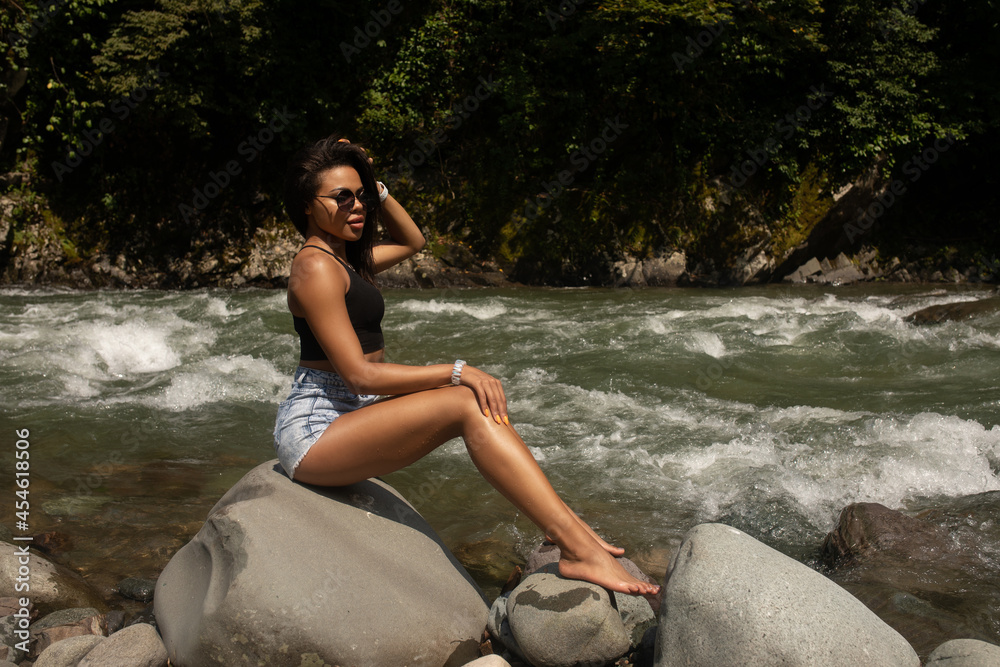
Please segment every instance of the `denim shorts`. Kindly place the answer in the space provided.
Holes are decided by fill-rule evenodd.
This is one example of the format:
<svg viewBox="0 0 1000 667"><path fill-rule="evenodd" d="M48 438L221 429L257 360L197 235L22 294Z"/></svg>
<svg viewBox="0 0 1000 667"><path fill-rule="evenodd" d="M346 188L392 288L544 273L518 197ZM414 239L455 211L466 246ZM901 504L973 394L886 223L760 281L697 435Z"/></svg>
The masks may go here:
<svg viewBox="0 0 1000 667"><path fill-rule="evenodd" d="M378 397L374 395L356 395L349 391L340 376L333 372L311 369L299 366L296 370L288 398L279 405L274 432L274 446L280 463L290 478L294 477L295 469L311 447L338 416L371 404Z"/></svg>

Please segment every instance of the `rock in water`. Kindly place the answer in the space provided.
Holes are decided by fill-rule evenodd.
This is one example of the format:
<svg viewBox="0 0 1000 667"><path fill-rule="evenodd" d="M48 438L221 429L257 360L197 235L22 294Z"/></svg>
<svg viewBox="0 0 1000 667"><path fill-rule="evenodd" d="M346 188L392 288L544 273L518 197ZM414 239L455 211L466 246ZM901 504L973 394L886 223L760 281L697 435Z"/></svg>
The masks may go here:
<svg viewBox="0 0 1000 667"><path fill-rule="evenodd" d="M913 559L916 554L928 554L933 557L953 551L947 532L925 522L908 516L877 503L854 503L843 509L837 527L825 538L822 550L824 560L829 567L834 568L846 563L851 563L876 553L890 555L903 562Z"/></svg>
<svg viewBox="0 0 1000 667"><path fill-rule="evenodd" d="M660 621L657 632L655 667L679 665L826 665L919 666L918 656L904 639L853 596L817 572L733 528L719 524L703 524L687 533L672 561L665 579Z"/></svg>
<svg viewBox="0 0 1000 667"><path fill-rule="evenodd" d="M908 316L903 320L916 324L929 324L947 321L957 321L1000 311L1000 298L993 297L974 301L967 301L931 306L917 311Z"/></svg>
<svg viewBox="0 0 1000 667"><path fill-rule="evenodd" d="M995 543L1000 535L993 522L1000 509L1000 491L952 499L944 506L922 513L919 519L875 503L850 504L841 513L838 525L824 540L822 557L831 570L827 575L846 589L906 638L922 658L948 639L969 638L996 642L1000 635L995 621L998 590L995 563L986 544Z"/></svg>
<svg viewBox="0 0 1000 667"><path fill-rule="evenodd" d="M276 667L316 662L363 667L462 665L476 658L488 611L487 601L471 578L419 514L391 487L377 479L339 488L313 487L290 481L274 460L254 468L215 505L200 532L172 558L158 580L154 600L156 618L172 663L180 667L211 665L260 664Z"/></svg>

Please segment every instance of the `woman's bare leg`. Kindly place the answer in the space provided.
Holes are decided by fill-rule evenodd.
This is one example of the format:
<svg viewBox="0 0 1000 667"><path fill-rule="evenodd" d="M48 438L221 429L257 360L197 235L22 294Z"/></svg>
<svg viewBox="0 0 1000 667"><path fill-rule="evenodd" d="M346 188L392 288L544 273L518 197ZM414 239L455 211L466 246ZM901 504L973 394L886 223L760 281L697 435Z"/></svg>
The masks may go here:
<svg viewBox="0 0 1000 667"><path fill-rule="evenodd" d="M295 478L306 483L335 486L346 485L397 470L418 460L451 438L463 437L473 462L489 482L550 537L561 548L560 573L569 578L585 580L621 592L646 595L655 594L659 587L636 579L627 573L579 518L560 499L521 439L510 426L496 423L482 414L471 390L465 387L445 387L398 397L388 401L376 403L338 418L309 451L295 471Z"/></svg>
<svg viewBox="0 0 1000 667"><path fill-rule="evenodd" d="M625 549L611 544L607 542L602 538L567 505L567 510L571 512L577 519L586 531L609 553L615 556L620 556L624 554ZM552 541L550 537L546 535L546 539Z"/></svg>

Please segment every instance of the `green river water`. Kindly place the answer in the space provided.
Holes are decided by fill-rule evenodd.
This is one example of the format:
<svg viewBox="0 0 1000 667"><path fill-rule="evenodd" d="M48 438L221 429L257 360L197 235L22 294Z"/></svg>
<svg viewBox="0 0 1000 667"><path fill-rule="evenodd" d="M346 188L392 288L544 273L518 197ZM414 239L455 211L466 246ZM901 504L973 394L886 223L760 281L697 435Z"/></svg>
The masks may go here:
<svg viewBox="0 0 1000 667"><path fill-rule="evenodd" d="M717 290L500 289L387 291L387 360L412 364L441 363L463 358L504 380L514 423L565 499L606 537L624 546L647 571L659 577L684 533L699 522L726 522L807 563L845 505L867 500L910 511L1000 489L1000 315L919 327L903 317L924 306L984 297L986 290L898 286L831 287L770 287ZM282 291L96 292L0 290L0 374L5 485L4 522L14 530L14 431L31 430L31 532L55 531L66 540L56 558L81 572L107 595L127 575L155 578L167 561L199 528L211 506L249 469L274 457L271 436L276 405L286 393L298 351ZM410 468L387 476L463 559L473 564L486 589L496 584L484 563L503 573L537 544L541 534L481 479L457 440ZM1000 542L994 520L978 538L986 564L1000 562Z"/></svg>

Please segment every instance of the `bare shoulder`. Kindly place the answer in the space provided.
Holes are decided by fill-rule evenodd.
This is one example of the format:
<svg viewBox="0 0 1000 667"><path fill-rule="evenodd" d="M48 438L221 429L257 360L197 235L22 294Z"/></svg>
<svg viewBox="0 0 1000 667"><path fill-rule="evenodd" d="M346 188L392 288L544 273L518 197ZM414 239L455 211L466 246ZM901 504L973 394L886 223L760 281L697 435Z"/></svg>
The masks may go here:
<svg viewBox="0 0 1000 667"><path fill-rule="evenodd" d="M346 271L334 258L317 253L301 253L294 258L291 267L288 286L289 295L299 300L319 294L338 293L345 293L349 283L349 277Z"/></svg>

